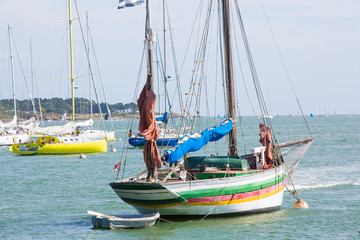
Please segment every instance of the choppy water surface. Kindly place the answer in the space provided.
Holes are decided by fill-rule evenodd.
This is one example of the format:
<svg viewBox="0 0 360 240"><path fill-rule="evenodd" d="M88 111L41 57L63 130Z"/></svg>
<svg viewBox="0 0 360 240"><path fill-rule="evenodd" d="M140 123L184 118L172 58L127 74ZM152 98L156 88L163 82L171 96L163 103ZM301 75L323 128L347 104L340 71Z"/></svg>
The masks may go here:
<svg viewBox="0 0 360 240"><path fill-rule="evenodd" d="M0 237L5 239L190 239L354 239L360 239L360 116L331 116L307 118L312 134L316 140L298 167L293 181L300 195L309 205L309 209L305 210L293 209L294 198L285 191L282 210L269 213L227 218L208 218L204 220L183 220L172 223L163 221L150 228L122 230L100 230L92 228L91 217L85 213L87 209L108 214L128 214L135 213L134 209L121 201L111 189L108 184L116 179L117 172L112 172L113 166L122 156L123 141L117 141L111 145L119 151L90 155L85 159L81 159L77 156L34 156L22 157L11 154L6 147L0 148ZM275 117L272 122L277 137L280 142L306 137L307 130L300 117ZM242 120L247 148L258 146L258 131L256 118L246 117ZM131 175L143 170L142 150L129 149L127 155L126 175ZM114 122L117 137L124 139L128 121ZM226 152L220 144L205 148L206 155L215 151ZM238 149L243 149L241 140Z"/></svg>

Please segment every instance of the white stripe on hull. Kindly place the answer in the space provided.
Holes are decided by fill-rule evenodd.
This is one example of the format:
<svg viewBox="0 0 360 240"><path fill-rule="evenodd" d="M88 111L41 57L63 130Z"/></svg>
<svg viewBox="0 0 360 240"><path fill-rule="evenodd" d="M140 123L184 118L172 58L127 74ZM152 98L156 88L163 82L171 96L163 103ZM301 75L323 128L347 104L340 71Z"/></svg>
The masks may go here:
<svg viewBox="0 0 360 240"><path fill-rule="evenodd" d="M252 184L269 180L274 179L274 177L283 174L283 166L278 167L280 168L275 168L270 170L259 173L244 175L238 177L224 178L219 178L195 181L182 183L170 184L165 185L168 189L181 195L181 192L195 190L200 190L216 188L223 187L244 186L250 184Z"/></svg>
<svg viewBox="0 0 360 240"><path fill-rule="evenodd" d="M173 192L169 191L165 189L145 190L132 190L114 189L115 193L123 198L142 200L146 199L147 200L158 200L171 199L175 199L179 197L179 195Z"/></svg>

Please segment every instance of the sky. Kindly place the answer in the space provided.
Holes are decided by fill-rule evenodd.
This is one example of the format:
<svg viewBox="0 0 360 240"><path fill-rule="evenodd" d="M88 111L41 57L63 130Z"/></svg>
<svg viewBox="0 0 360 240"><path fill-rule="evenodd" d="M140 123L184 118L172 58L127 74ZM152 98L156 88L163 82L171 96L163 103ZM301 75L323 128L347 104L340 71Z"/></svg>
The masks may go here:
<svg viewBox="0 0 360 240"><path fill-rule="evenodd" d="M360 2L353 0L339 0L325 1L295 0L291 1L279 0L238 0L258 75L269 111L280 115L297 114L298 110L295 93L305 114L324 112L331 114L360 114L359 94L360 84ZM31 38L34 73L40 97L45 98L59 97L66 98L71 97L68 62L68 23L63 19L68 19L67 0L0 0L0 98L11 98L8 25L10 24L26 77L31 88L33 83L31 79L30 42ZM145 4L132 8L117 10L118 1L77 0L80 16L80 20L74 20L74 51L75 59L76 95L89 98L87 63L81 38L78 22L81 21L85 29L87 11L94 48L108 102L113 104L120 102L125 103L133 101L139 71L144 39ZM190 47L184 59L199 0L167 0L174 37L178 66L185 62L182 69L181 82L183 95L186 91L191 75L194 51ZM208 75L207 92L210 115L223 114L224 110L221 93L221 86L210 87L215 81L214 72ZM13 45L14 62L16 85L16 95L18 99L28 99L28 94L20 63ZM243 115L253 115L245 91L241 90L242 80L238 80L239 103ZM161 8L162 0L153 0L153 25L158 27L161 35ZM291 85L283 66L278 49L291 79ZM175 82L169 82L169 89L175 89ZM168 75L175 75L174 70L169 67ZM202 114L206 113L206 103L202 105ZM73 18L77 14L73 6ZM174 96L173 90L169 90L170 96ZM96 90L102 95L99 85ZM140 84L146 83L144 77ZM236 72L237 77L241 74Z"/></svg>

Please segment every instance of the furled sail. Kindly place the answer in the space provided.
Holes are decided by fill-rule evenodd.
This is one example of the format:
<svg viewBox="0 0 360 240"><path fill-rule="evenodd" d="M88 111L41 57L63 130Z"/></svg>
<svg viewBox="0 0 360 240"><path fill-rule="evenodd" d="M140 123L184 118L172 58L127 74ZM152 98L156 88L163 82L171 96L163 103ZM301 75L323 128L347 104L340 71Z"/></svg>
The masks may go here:
<svg viewBox="0 0 360 240"><path fill-rule="evenodd" d="M232 120L228 119L218 125L211 128L207 128L207 129L201 132L189 134L185 135L182 139L179 140L177 145L173 148L169 150L165 150L164 153L165 161L169 163L173 163L178 161L184 155L189 152L193 152L199 150L204 146L210 141L215 141L219 140L232 130Z"/></svg>
<svg viewBox="0 0 360 240"><path fill-rule="evenodd" d="M54 126L41 128L41 127L34 128L32 131L33 134L39 134L50 135L54 135L69 134L74 132L75 130L75 123L71 122L61 126Z"/></svg>
<svg viewBox="0 0 360 240"><path fill-rule="evenodd" d="M11 122L6 123L2 123L0 127L3 128L9 128L16 127L17 125L17 117L15 114Z"/></svg>
<svg viewBox="0 0 360 240"><path fill-rule="evenodd" d="M33 124L36 120L36 118L35 117L31 117L30 119L17 123L22 126Z"/></svg>
<svg viewBox="0 0 360 240"><path fill-rule="evenodd" d="M32 131L34 128L39 127L39 122L35 120L37 119L34 117L30 118L30 119L25 121L19 122L19 127L20 127L26 130Z"/></svg>
<svg viewBox="0 0 360 240"><path fill-rule="evenodd" d="M139 127L138 129L140 134L147 140L145 144L143 153L144 155L144 160L148 168L155 168L153 167L161 168L161 162L160 157L156 143L156 141L159 137L159 131L157 127L154 113L154 109L156 101L156 96L152 89L148 90L147 85L146 83L137 101L140 116ZM148 165L149 154L151 159L151 166ZM150 148L150 152L148 152L148 144L151 144Z"/></svg>
<svg viewBox="0 0 360 240"><path fill-rule="evenodd" d="M76 122L75 125L75 127L91 127L93 125L93 121L92 119L88 119L90 120L80 122Z"/></svg>
<svg viewBox="0 0 360 240"><path fill-rule="evenodd" d="M128 7L133 7L140 4L144 3L144 0L119 0L119 2L118 9L122 9Z"/></svg>

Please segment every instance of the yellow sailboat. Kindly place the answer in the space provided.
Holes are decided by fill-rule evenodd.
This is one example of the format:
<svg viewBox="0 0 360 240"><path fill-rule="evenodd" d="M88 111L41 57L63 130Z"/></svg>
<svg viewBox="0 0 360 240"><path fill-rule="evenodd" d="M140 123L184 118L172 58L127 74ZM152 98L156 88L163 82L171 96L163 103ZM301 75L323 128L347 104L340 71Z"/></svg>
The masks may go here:
<svg viewBox="0 0 360 240"><path fill-rule="evenodd" d="M86 153L107 152L107 140L91 141L83 141L75 136L76 137L59 137L45 136L39 138L34 142L22 144L14 144L10 147L10 151L16 154L25 155L54 155L77 154Z"/></svg>
<svg viewBox="0 0 360 240"><path fill-rule="evenodd" d="M65 134L57 136L43 136L38 138L34 141L29 143L21 143L12 145L9 150L13 153L23 155L56 155L75 154L88 153L107 152L107 139L103 140L91 140L85 136L82 136L79 132L75 134L75 128L74 130L74 134L72 135ZM72 33L71 1L71 0L69 0L69 21L70 43L70 52L71 74L72 98L72 123L69 125L70 127L75 126L75 103L74 88L75 90L74 81L73 52Z"/></svg>

